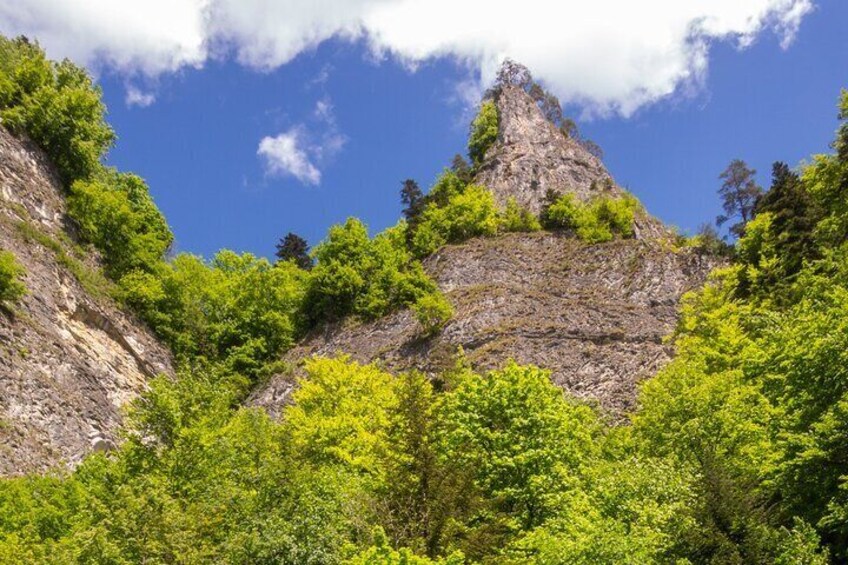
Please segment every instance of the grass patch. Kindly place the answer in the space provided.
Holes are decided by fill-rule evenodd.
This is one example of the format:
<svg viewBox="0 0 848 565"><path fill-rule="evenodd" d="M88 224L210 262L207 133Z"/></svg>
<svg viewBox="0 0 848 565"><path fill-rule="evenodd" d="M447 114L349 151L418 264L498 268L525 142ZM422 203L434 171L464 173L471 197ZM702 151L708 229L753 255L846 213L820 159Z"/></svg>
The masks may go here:
<svg viewBox="0 0 848 565"><path fill-rule="evenodd" d="M30 222L25 220L15 221L15 227L25 241L37 243L52 252L57 262L68 270L76 279L87 293L96 298L106 298L117 299L116 287L96 268L91 268L78 258L86 254L71 242L66 243L75 251L74 255L69 254L63 243L40 230Z"/></svg>

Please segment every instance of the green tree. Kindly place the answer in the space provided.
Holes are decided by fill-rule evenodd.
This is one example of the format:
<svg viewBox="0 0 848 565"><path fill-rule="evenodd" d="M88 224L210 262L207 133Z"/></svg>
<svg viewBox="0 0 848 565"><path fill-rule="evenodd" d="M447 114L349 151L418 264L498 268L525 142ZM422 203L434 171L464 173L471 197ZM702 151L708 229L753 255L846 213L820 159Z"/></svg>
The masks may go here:
<svg viewBox="0 0 848 565"><path fill-rule="evenodd" d="M318 263L311 273L304 307L307 317L314 323L326 320L339 319L352 314L367 318L376 318L396 308L415 303L421 297L436 290L435 284L429 279L420 263L413 259L406 245L406 226L402 223L388 229L371 240L368 236L367 229L359 220L350 217L345 224L332 227L327 238L313 251Z"/></svg>
<svg viewBox="0 0 848 565"><path fill-rule="evenodd" d="M528 210L520 207L512 196L508 201L506 207L500 215L499 222L500 223L499 230L506 232L532 232L541 230L541 225L538 219Z"/></svg>
<svg viewBox="0 0 848 565"><path fill-rule="evenodd" d="M42 49L24 38L12 40L0 37L0 106L0 114L4 127L17 134L25 134L43 149L55 164L64 183L68 186L75 180L89 178L99 169L101 157L114 141L116 135L104 120L105 110L99 87L95 87L85 71L67 60L58 63L47 60Z"/></svg>
<svg viewBox="0 0 848 565"><path fill-rule="evenodd" d="M69 215L76 221L85 240L92 243L101 252L106 264L106 273L115 280L135 270L154 272L172 243L173 235L164 217L155 205L143 180L135 175L103 169L91 180L79 180L73 183L67 200Z"/></svg>
<svg viewBox="0 0 848 565"><path fill-rule="evenodd" d="M451 170L463 184L470 184L473 179L473 171L471 166L461 154L456 154L453 159L451 165Z"/></svg>
<svg viewBox="0 0 848 565"><path fill-rule="evenodd" d="M498 215L493 196L489 190L482 186L470 185L461 192L450 196L445 206L429 205L422 215L420 223L412 239L412 250L417 257L424 257L431 254L447 243L457 243L473 237L494 235L498 229Z"/></svg>
<svg viewBox="0 0 848 565"><path fill-rule="evenodd" d="M416 181L407 178L402 184L401 195L401 201L404 206L402 213L405 219L410 223L420 216L426 204L424 195Z"/></svg>
<svg viewBox="0 0 848 565"><path fill-rule="evenodd" d="M287 261L274 267L268 261L249 254L239 255L231 251L223 250L207 263L202 258L188 254L180 254L169 264L162 263L154 274L134 273L121 280L126 301L138 310L158 334L168 342L179 359L188 360L200 357L212 361L223 362L233 369L257 379L264 363L274 360L282 351L291 346L303 323L300 318L308 274Z"/></svg>
<svg viewBox="0 0 848 565"><path fill-rule="evenodd" d="M411 306L421 327L425 335L433 335L439 332L450 320L453 316L453 308L451 304L442 294L433 292L422 296Z"/></svg>
<svg viewBox="0 0 848 565"><path fill-rule="evenodd" d="M515 518L522 529L530 529L542 523L552 513L558 498L579 484L579 469L597 455L595 442L600 429L591 409L565 398L561 390L550 382L548 372L534 367L521 367L511 361L503 370L491 372L484 376L473 375L463 380L453 392L443 398L439 414L438 447L440 456L474 472L476 484L497 509Z"/></svg>
<svg viewBox="0 0 848 565"><path fill-rule="evenodd" d="M471 125L471 130L468 143L468 148L469 156L474 167L479 167L483 160L487 151L494 143L497 139L499 124L499 119L497 107L493 101L485 101L481 106L478 114Z"/></svg>
<svg viewBox="0 0 848 565"><path fill-rule="evenodd" d="M377 462L385 457L390 413L397 405L393 376L380 370L375 365L361 365L351 361L346 357L333 358L314 358L307 361L305 367L306 376L293 396L294 403L284 413L293 451L313 464L343 464L359 472L378 475L381 469Z"/></svg>
<svg viewBox="0 0 848 565"><path fill-rule="evenodd" d="M638 202L634 197L627 195L617 198L598 196L585 203L578 201L572 193L560 195L552 191L547 196L542 215L545 227L549 229L563 229L572 231L581 239L590 243L598 243L613 240L616 236L626 238L633 236L635 213L639 206Z"/></svg>

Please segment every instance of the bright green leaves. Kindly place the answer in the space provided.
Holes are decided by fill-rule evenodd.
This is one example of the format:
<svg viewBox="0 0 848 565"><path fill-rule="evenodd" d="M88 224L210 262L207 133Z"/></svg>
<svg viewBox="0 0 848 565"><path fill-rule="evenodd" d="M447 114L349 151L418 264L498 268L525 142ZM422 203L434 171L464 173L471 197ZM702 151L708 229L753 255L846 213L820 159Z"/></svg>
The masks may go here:
<svg viewBox="0 0 848 565"><path fill-rule="evenodd" d="M425 273L420 263L413 259L405 244L405 224L390 228L373 239L369 239L365 225L359 220L351 218L345 224L332 227L327 238L313 251L318 264L311 271L305 306L306 317L314 322L337 319L350 315L356 315L367 319L376 318L394 309L414 303L424 296L436 292L436 286Z"/></svg>
<svg viewBox="0 0 848 565"><path fill-rule="evenodd" d="M497 233L499 225L498 214L493 195L484 187L470 184L460 192L448 196L445 206L429 205L423 212L412 239L412 249L416 256L423 257L431 254L447 243L454 243L478 236L490 236Z"/></svg>
<svg viewBox="0 0 848 565"><path fill-rule="evenodd" d="M500 509L515 516L523 528L531 528L543 522L551 512L558 496L574 486L577 469L591 460L595 453L595 442L599 429L591 409L565 399L562 391L550 382L549 373L534 367L522 367L510 362L503 370L491 372L484 376L469 376L445 399L441 407L441 420L439 428L439 449L442 456L452 459L461 467L473 470L476 483L488 498L499 501Z"/></svg>
<svg viewBox="0 0 848 565"><path fill-rule="evenodd" d="M93 85L90 78L83 69L66 60L58 63L47 60L39 47L22 39L10 40L0 37L0 53L4 61L0 65L0 116L4 126L16 133L24 133L44 149L58 169L64 183L69 186L74 180L90 178L99 169L101 157L114 141L114 133L105 121L105 107L101 100L101 90Z"/></svg>
<svg viewBox="0 0 848 565"><path fill-rule="evenodd" d="M510 197L505 208L499 218L499 230L503 232L533 232L541 230L541 224L538 218L528 210L519 206L514 198Z"/></svg>
<svg viewBox="0 0 848 565"><path fill-rule="evenodd" d="M349 361L345 358L327 359L310 359L305 366L307 378L301 381L300 387L294 394L294 405L286 411L286 421L290 431L292 445L296 452L315 464L340 463L358 471L375 472L378 466L377 460L385 456L387 447L386 433L389 421L389 412L397 403L393 386L395 378L371 365L363 366Z"/></svg>
<svg viewBox="0 0 848 565"><path fill-rule="evenodd" d="M453 316L453 308L450 302L442 294L433 293L424 295L420 298L411 306L425 335L432 335L437 333L450 321Z"/></svg>
<svg viewBox="0 0 848 565"><path fill-rule="evenodd" d="M493 145L496 140L498 135L499 119L497 107L493 101L490 100L483 103L477 116L472 123L468 144L468 150L472 163L475 167L481 164L489 148Z"/></svg>
<svg viewBox="0 0 848 565"><path fill-rule="evenodd" d="M24 268L20 265L12 252L5 250L0 250L0 305L6 305L19 301L26 293L26 287L22 280L25 274Z"/></svg>
<svg viewBox="0 0 848 565"><path fill-rule="evenodd" d="M389 544L386 536L382 529L377 528L373 536L373 545L352 558L344 561L344 565L461 565L465 562L461 553L457 552L445 559L434 560L416 555L407 548L403 548L398 551L393 549Z"/></svg>
<svg viewBox="0 0 848 565"><path fill-rule="evenodd" d="M280 353L292 345L301 325L299 319L308 273L287 262L273 267L268 261L249 254L239 255L227 250L219 252L209 264L198 257L186 254L179 255L169 264L162 263L154 274L135 273L121 280L126 301L142 313L157 333L169 342L178 358L186 361L200 356L210 361L223 362L234 371L256 377L264 363L275 360Z"/></svg>
<svg viewBox="0 0 848 565"><path fill-rule="evenodd" d="M116 280L135 270L153 272L172 243L173 236L163 216L151 199L147 187L142 179L132 174L122 174L105 169L93 179L75 181L71 187L68 203L69 214L78 223L82 237L100 250L106 263L107 275Z"/></svg>
<svg viewBox="0 0 848 565"><path fill-rule="evenodd" d="M578 201L573 194L568 193L559 196L546 206L542 215L542 224L549 229L565 229L574 231L579 238L589 243L598 243L612 240L616 237L628 238L633 236L635 214L639 207L639 203L634 197L627 195L617 198L599 196L585 203Z"/></svg>

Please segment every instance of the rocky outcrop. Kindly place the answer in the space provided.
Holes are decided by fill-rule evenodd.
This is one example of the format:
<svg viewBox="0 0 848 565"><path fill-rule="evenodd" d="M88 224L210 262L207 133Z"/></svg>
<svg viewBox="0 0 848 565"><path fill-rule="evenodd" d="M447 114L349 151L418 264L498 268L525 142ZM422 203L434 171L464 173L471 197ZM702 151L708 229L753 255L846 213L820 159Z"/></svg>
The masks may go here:
<svg viewBox="0 0 848 565"><path fill-rule="evenodd" d="M508 85L497 90L495 98L499 117L499 139L488 151L474 181L489 188L500 205L504 206L509 198L515 198L518 204L536 214L540 212L546 191L550 189L563 193L570 192L583 202L600 193L618 195L622 192L599 159L587 151L577 140L569 138L547 120L532 98L521 87Z"/></svg>
<svg viewBox="0 0 848 565"><path fill-rule="evenodd" d="M655 372L672 357L672 348L663 340L675 326L680 295L701 285L717 261L692 250L671 251L666 240L625 240L593 245L553 233L535 233L474 240L462 245L446 247L427 260L425 266L452 303L456 315L438 336L426 339L410 310L397 312L372 323L348 322L323 328L287 354L286 359L294 363L309 356L348 354L361 362L376 362L395 372L414 368L434 375L451 365L459 345L472 363L478 369L497 368L510 358L552 370L552 380L577 397L598 402L609 413L620 415L633 407L637 383ZM299 372L277 376L253 396L253 402L276 414L287 401Z"/></svg>
<svg viewBox="0 0 848 565"><path fill-rule="evenodd" d="M29 292L18 305L0 310L0 475L13 475L42 470L62 464L74 464L90 451L109 449L115 445L122 407L144 390L148 380L156 374L172 372L169 353L142 324L118 308L104 290L108 284L100 275L96 258L76 246L66 220L64 199L58 178L42 151L13 137L0 127L0 248L12 251L26 271L25 283Z"/></svg>
<svg viewBox="0 0 848 565"><path fill-rule="evenodd" d="M550 190L561 193L570 193L583 202L598 196L622 197L627 192L618 186L599 158L591 154L577 140L568 137L547 120L535 101L520 87L508 85L498 89L494 95L499 117L499 133L497 141L488 151L473 181L492 190L498 204L503 208L511 197L522 207L537 215L541 212L546 192ZM665 237L670 233L661 223L642 210L636 215L635 233L636 239Z"/></svg>
<svg viewBox="0 0 848 565"><path fill-rule="evenodd" d="M376 362L395 372L415 368L434 375L451 364L460 345L473 365L482 370L498 367L509 359L550 369L555 382L574 395L597 403L610 414L618 417L634 407L637 383L653 374L672 357L672 349L664 340L676 324L680 295L701 285L718 260L691 249L674 249L674 239L663 224L642 209L636 214L634 238L592 245L560 233L513 234L446 247L425 262L425 267L453 304L455 316L437 337L424 337L413 313L406 309L370 323L349 321L320 329L285 356L294 366L307 356L348 354L361 362ZM475 181L491 189L501 207L511 198L538 215L547 189L571 193L584 202L600 194L625 195L598 159L554 127L522 88L505 85L494 95L499 113L499 135L478 170ZM277 415L288 400L300 371L279 375L253 394L252 401Z"/></svg>

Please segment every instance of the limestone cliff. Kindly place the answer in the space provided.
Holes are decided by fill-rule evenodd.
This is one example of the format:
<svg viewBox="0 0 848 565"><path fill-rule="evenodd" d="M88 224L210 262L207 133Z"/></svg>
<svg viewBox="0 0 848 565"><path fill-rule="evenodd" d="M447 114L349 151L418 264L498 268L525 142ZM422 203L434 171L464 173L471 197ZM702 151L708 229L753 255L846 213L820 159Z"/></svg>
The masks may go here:
<svg viewBox="0 0 848 565"><path fill-rule="evenodd" d="M593 245L556 233L511 234L489 239L479 239L444 248L426 261L424 266L453 304L455 316L438 336L425 338L410 310L400 311L372 323L349 321L318 330L285 356L294 363L308 356L346 353L361 361L377 361L393 371L416 368L432 374L444 368L460 345L478 369L497 368L510 358L551 369L553 380L578 397L596 401L609 412L620 415L634 406L637 382L655 373L672 356L672 348L663 341L676 323L680 295L701 285L718 260L691 249L675 251L669 230L642 210L636 215L635 238ZM499 140L489 149L474 181L490 188L502 206L510 198L538 214L547 189L568 192L585 201L597 194L623 194L601 162L547 121L533 100L520 87L506 86L495 97L499 113ZM254 394L253 401L275 413L285 404L299 374L279 375Z"/></svg>
<svg viewBox="0 0 848 565"><path fill-rule="evenodd" d="M96 449L106 449L115 442L123 405L140 393L153 375L172 372L169 353L143 325L117 307L102 290L107 283L100 276L96 258L75 244L65 216L65 204L59 180L43 153L29 143L18 140L0 127L0 248L12 251L26 271L27 295L14 307L0 311L0 475L15 475L79 461L84 454Z"/></svg>

